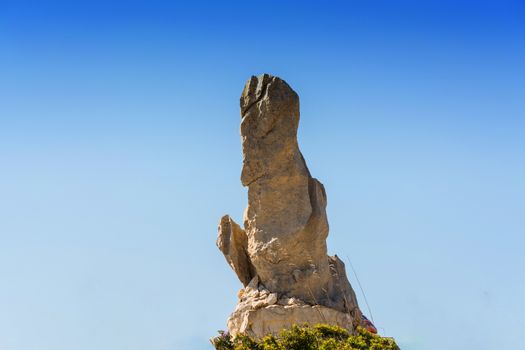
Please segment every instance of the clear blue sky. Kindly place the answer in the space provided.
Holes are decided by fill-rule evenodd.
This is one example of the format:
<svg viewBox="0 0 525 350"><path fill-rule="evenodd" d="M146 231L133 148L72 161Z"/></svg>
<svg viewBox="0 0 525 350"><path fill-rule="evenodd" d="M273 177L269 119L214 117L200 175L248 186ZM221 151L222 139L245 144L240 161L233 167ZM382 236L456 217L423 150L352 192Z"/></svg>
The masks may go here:
<svg viewBox="0 0 525 350"><path fill-rule="evenodd" d="M247 196L239 181L241 165L238 100L245 80L252 74L271 73L286 79L301 97L300 145L311 171L327 188L330 226L329 251L352 260L364 288L380 333L396 337L403 350L477 349L498 350L523 344L525 300L525 7L523 1L285 1L243 2L95 1L0 1L0 346L1 350L210 350L207 339L223 327L235 304L239 283L215 245L217 222L227 212L240 222ZM349 273L364 310L363 297Z"/></svg>

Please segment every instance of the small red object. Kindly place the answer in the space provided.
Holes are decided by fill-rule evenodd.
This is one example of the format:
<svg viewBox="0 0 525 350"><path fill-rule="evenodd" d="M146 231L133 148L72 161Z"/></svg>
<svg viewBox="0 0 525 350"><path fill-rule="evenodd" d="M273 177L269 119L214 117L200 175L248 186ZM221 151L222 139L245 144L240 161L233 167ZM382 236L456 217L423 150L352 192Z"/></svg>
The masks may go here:
<svg viewBox="0 0 525 350"><path fill-rule="evenodd" d="M366 316L362 315L362 324L365 329L370 332L374 334L377 334L377 330L375 326L374 326L372 322L367 319Z"/></svg>

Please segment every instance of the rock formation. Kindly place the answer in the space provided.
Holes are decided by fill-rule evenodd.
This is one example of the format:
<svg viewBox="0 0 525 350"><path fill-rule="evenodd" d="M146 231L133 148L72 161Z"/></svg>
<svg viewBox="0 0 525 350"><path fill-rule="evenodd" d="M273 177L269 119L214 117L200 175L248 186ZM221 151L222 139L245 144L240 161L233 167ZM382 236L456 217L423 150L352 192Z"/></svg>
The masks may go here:
<svg viewBox="0 0 525 350"><path fill-rule="evenodd" d="M231 334L245 333L258 337L277 332L294 324L323 323L338 325L353 332L362 318L355 294L347 278L343 262L336 256L328 256L326 242L329 229L325 208L327 203L324 186L316 179L311 176L298 146L297 133L299 118L299 97L286 82L277 77L265 74L257 77L253 76L246 83L240 100L243 165L241 177L242 184L248 187L248 205L244 214L244 230L227 215L220 220L217 245L244 286L239 293L239 302L235 310L228 320L228 327Z"/></svg>

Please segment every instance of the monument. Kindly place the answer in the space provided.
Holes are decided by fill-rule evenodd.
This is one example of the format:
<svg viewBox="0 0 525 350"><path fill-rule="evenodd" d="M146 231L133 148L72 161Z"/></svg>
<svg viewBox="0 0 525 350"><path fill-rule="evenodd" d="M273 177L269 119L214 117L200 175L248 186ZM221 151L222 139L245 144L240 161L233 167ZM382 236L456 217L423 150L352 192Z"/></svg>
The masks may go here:
<svg viewBox="0 0 525 350"><path fill-rule="evenodd" d="M278 332L293 325L325 323L342 327L353 333L361 321L361 314L354 291L347 278L344 263L336 256L328 256L326 241L329 229L326 212L327 199L324 187L318 180L312 177L298 146L297 133L299 118L299 96L283 79L267 74L256 77L252 76L247 82L240 98L243 162L241 181L248 189L248 205L244 213L243 229L227 215L220 219L217 245L243 285L239 293L239 302L227 322L231 335L242 333L257 337Z"/></svg>

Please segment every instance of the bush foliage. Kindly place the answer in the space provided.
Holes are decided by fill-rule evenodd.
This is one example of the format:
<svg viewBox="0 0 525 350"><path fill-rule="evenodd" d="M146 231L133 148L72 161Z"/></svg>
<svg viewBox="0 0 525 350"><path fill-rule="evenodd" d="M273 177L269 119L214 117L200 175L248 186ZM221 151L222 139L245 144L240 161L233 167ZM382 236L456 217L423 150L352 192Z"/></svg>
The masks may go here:
<svg viewBox="0 0 525 350"><path fill-rule="evenodd" d="M216 350L400 350L392 338L386 338L373 334L362 328L358 328L357 335L350 335L348 331L339 327L319 324L315 326L294 326L288 330L282 330L278 336L269 335L260 340L257 340L245 335L240 335L234 338L225 332L219 332L220 336L210 339Z"/></svg>

